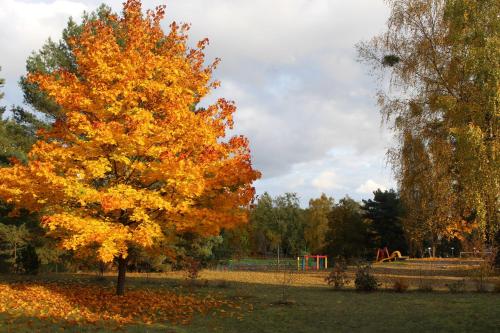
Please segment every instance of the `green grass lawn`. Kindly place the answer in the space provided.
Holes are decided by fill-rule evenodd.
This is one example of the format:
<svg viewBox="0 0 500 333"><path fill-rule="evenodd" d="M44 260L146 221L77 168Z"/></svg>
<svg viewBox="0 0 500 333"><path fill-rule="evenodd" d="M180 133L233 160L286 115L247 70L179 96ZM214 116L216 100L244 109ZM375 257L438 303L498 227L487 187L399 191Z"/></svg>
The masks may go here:
<svg viewBox="0 0 500 333"><path fill-rule="evenodd" d="M215 315L197 315L189 325L171 325L167 323L155 323L151 325L127 326L119 330L126 332L268 332L272 333L285 332L413 332L500 332L500 294L486 293L472 293L454 294L438 292L425 293L421 292L396 293L388 291L381 291L373 293L360 293L353 291L333 291L327 288L287 287L286 292L291 304L280 304L282 289L276 286L246 283L217 283L210 281L208 287L193 287L192 292L201 296L211 293L233 300L242 300L244 310L242 319L221 314ZM22 315L14 316L0 314L0 332L102 332L111 331L104 322L97 325L72 326L67 323L50 319L29 318ZM150 279L131 277L127 281L130 288L173 288L182 281L169 279ZM83 277L90 283L96 283L92 277ZM110 279L102 283L108 284L114 282Z"/></svg>

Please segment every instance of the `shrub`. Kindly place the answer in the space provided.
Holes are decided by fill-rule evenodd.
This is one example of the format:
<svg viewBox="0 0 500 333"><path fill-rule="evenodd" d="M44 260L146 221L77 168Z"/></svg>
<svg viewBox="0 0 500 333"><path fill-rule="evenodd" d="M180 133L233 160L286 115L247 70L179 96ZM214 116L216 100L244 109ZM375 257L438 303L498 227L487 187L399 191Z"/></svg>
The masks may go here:
<svg viewBox="0 0 500 333"><path fill-rule="evenodd" d="M356 290L361 291L368 291L366 292L377 290L379 285L377 279L371 274L370 269L371 271L371 267L368 263L367 265L358 265L355 280L355 284Z"/></svg>
<svg viewBox="0 0 500 333"><path fill-rule="evenodd" d="M186 268L187 278L190 280L195 280L199 277L199 273L201 269L201 264L198 260L192 259L190 259L186 261Z"/></svg>
<svg viewBox="0 0 500 333"><path fill-rule="evenodd" d="M277 271L277 276L278 280L281 280L281 298L279 302L277 303L284 305L288 305L294 303L294 302L289 299L290 295L289 290L290 288L293 284L297 277L296 270L288 268L284 266L280 269L283 271Z"/></svg>
<svg viewBox="0 0 500 333"><path fill-rule="evenodd" d="M348 283L346 271L347 271L347 265L345 260L343 259L338 259L335 263L333 269L330 273L325 279L325 280L329 286L333 285L333 286L335 290L339 290L343 288Z"/></svg>
<svg viewBox="0 0 500 333"><path fill-rule="evenodd" d="M465 291L465 279L463 279L446 285L451 293L461 293Z"/></svg>
<svg viewBox="0 0 500 333"><path fill-rule="evenodd" d="M495 270L494 265L494 256L489 256L483 261L477 269L473 271L472 275L472 279L475 283L476 289L479 292L483 292L487 291L487 281L490 276L494 274Z"/></svg>
<svg viewBox="0 0 500 333"><path fill-rule="evenodd" d="M40 261L38 257L35 249L32 245L28 245L21 253L20 257L21 265L24 270L25 274L29 274L34 275L38 274L39 267L40 265Z"/></svg>
<svg viewBox="0 0 500 333"><path fill-rule="evenodd" d="M393 289L394 291L402 293L403 292L407 291L408 287L409 289L409 284L405 281L403 279L399 279L395 281L394 280Z"/></svg>
<svg viewBox="0 0 500 333"><path fill-rule="evenodd" d="M493 291L496 293L500 293L500 281L496 281L494 284Z"/></svg>

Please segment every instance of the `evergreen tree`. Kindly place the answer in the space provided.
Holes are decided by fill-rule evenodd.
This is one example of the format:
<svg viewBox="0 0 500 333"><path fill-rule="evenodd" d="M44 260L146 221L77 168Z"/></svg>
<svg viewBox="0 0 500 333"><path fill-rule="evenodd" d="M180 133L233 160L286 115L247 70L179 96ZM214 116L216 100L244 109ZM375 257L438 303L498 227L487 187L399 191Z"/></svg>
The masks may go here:
<svg viewBox="0 0 500 333"><path fill-rule="evenodd" d="M329 222L329 230L326 239L327 244L326 248L329 256L333 257L358 258L365 258L371 256L372 248L370 245L370 236L367 224L363 217L360 204L347 196L338 202L333 208L328 218Z"/></svg>
<svg viewBox="0 0 500 333"><path fill-rule="evenodd" d="M400 198L394 190L384 191L379 189L373 192L375 198L367 200L363 200L363 216L371 221L370 228L373 233L374 241L374 245L379 248L388 247L390 251L398 250L407 254L407 243L405 237L401 220L403 213L403 209Z"/></svg>
<svg viewBox="0 0 500 333"><path fill-rule="evenodd" d="M37 261L36 256L35 248L43 252L44 248L45 240L41 235L41 229L39 225L37 216L25 210L21 211L17 214L12 215L12 206L6 202L0 200L0 265L3 271L25 272L36 273L33 262ZM11 108L9 117L6 116L6 106L0 106L0 167L4 167L9 166L13 158L25 162L27 158L27 153L36 139L36 130L42 128L46 125L32 114L19 107L15 107ZM5 80L0 77L0 88L3 87ZM0 101L3 97L4 93L0 91ZM32 251L29 253L24 253L27 251Z"/></svg>

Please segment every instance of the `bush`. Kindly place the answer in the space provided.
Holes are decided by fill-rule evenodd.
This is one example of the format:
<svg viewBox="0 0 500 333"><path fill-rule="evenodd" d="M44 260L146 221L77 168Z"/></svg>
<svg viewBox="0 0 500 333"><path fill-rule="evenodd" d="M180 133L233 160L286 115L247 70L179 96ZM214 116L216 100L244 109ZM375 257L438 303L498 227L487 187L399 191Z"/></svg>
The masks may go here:
<svg viewBox="0 0 500 333"><path fill-rule="evenodd" d="M32 245L28 245L21 253L20 258L21 265L25 273L28 274L34 275L38 274L38 272L40 265L40 261L38 257L35 249Z"/></svg>
<svg viewBox="0 0 500 333"><path fill-rule="evenodd" d="M496 281L494 284L493 291L496 293L500 293L500 281Z"/></svg>
<svg viewBox="0 0 500 333"><path fill-rule="evenodd" d="M465 291L465 279L463 279L446 285L448 288L450 292L455 293L461 293Z"/></svg>
<svg viewBox="0 0 500 333"><path fill-rule="evenodd" d="M333 286L335 290L339 290L343 288L348 283L346 271L347 271L347 265L344 259L338 259L335 263L333 269L330 273L325 279L325 280L329 286L333 285Z"/></svg>
<svg viewBox="0 0 500 333"><path fill-rule="evenodd" d="M477 269L473 271L472 276L472 281L475 282L476 290L479 292L486 292L488 288L487 287L488 283L487 282L490 276L494 275L495 271L494 264L494 256L489 256L483 261Z"/></svg>
<svg viewBox="0 0 500 333"><path fill-rule="evenodd" d="M361 291L373 291L377 290L379 285L377 279L371 274L370 269L371 271L371 267L368 263L368 265L359 265L357 268L355 283L356 290Z"/></svg>
<svg viewBox="0 0 500 333"><path fill-rule="evenodd" d="M408 287L409 289L409 284L405 281L403 279L399 279L395 281L394 280L393 289L394 291L402 293L403 292L407 291Z"/></svg>
<svg viewBox="0 0 500 333"><path fill-rule="evenodd" d="M197 260L193 259L189 258L191 259L186 260L185 266L187 275L187 279L192 281L195 280L199 277L199 273L202 267L201 268L201 263Z"/></svg>

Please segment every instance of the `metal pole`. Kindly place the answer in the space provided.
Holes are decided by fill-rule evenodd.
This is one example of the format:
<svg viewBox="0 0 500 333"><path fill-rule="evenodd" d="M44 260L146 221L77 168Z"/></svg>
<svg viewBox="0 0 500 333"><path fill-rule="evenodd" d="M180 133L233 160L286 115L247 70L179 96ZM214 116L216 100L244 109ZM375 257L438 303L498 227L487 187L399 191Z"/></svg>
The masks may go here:
<svg viewBox="0 0 500 333"><path fill-rule="evenodd" d="M280 244L278 244L278 249L277 258L278 264L278 268L279 270L280 262Z"/></svg>

